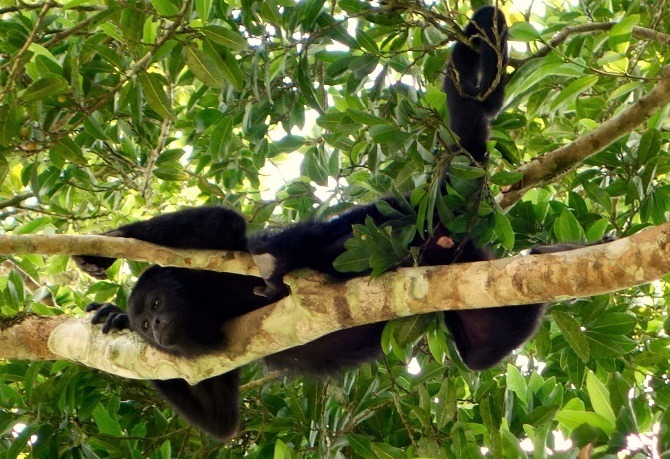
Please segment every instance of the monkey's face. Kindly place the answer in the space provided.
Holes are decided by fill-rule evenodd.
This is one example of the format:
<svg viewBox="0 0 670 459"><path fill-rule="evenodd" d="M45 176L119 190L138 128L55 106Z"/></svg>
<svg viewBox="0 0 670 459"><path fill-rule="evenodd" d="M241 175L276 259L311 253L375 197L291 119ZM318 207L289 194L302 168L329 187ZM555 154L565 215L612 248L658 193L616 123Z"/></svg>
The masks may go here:
<svg viewBox="0 0 670 459"><path fill-rule="evenodd" d="M213 320L196 304L199 297L197 292L192 292L187 278L182 279L177 269L154 266L145 271L140 277L130 296L127 310L131 329L137 332L151 345L166 352L177 355L190 356L202 354L221 345L223 341L220 321Z"/></svg>

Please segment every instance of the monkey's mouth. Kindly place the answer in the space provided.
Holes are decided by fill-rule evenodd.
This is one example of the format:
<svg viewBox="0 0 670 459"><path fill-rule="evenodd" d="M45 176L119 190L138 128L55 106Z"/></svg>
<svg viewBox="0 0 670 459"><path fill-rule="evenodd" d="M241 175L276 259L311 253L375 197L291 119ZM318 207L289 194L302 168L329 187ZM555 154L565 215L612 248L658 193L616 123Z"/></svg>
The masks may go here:
<svg viewBox="0 0 670 459"><path fill-rule="evenodd" d="M174 353L174 349L179 345L179 340L176 334L170 332L164 329L159 333L154 330L153 335L154 340L159 347L169 352Z"/></svg>

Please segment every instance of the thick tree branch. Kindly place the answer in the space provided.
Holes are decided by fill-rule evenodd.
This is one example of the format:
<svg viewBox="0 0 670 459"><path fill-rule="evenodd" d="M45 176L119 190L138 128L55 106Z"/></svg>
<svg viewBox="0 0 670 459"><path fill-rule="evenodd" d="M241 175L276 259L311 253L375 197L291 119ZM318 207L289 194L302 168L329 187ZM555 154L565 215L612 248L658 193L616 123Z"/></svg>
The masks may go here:
<svg viewBox="0 0 670 459"><path fill-rule="evenodd" d="M487 262L402 269L374 279L357 278L344 283L333 283L316 273L306 273L288 280L293 294L279 302L231 321L224 326L232 344L222 353L191 360L168 356L146 346L137 335L127 332L103 336L99 327L91 327L87 320L71 319L61 323L50 334L51 322L62 318L40 318L46 323L40 332L44 348L32 355L20 346L10 345L19 342L23 333L36 334L33 320L0 326L0 358L52 358L50 353L116 374L128 377L159 379L178 376L193 382L221 373L281 350L308 342L330 332L357 325L441 310L477 308L590 296L647 283L670 272L670 224L665 224L614 242L563 253L508 258Z"/></svg>
<svg viewBox="0 0 670 459"><path fill-rule="evenodd" d="M648 119L660 109L670 102L670 66L665 66L660 73L658 82L651 91L617 115L603 123L591 132L551 152L536 158L516 170L524 175L522 180L513 185L497 197L502 208L509 208L520 199L530 189L547 182L554 181L569 171L586 158L600 151Z"/></svg>

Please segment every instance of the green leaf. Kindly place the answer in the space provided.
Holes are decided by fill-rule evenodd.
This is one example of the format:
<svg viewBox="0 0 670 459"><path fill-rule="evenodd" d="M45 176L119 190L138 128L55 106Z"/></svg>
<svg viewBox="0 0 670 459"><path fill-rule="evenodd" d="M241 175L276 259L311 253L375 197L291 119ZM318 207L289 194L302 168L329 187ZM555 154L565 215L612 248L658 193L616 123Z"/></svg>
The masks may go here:
<svg viewBox="0 0 670 459"><path fill-rule="evenodd" d="M283 23L281 15L277 4L275 0L264 0L260 6L260 13L263 18L274 25L278 27L282 27Z"/></svg>
<svg viewBox="0 0 670 459"><path fill-rule="evenodd" d="M380 124L373 126L369 129L369 133L371 138L373 142L378 143L387 143L392 141L402 132L399 128L394 125L386 124Z"/></svg>
<svg viewBox="0 0 670 459"><path fill-rule="evenodd" d="M507 250L511 251L514 247L515 239L515 235L511 225L507 217L503 214L499 212L494 212L495 220L494 232L496 236L500 241L503 247Z"/></svg>
<svg viewBox="0 0 670 459"><path fill-rule="evenodd" d="M323 163L317 148L310 148L306 153L303 161L302 168L304 170L303 175L306 175L318 185L325 186L328 184L328 174L327 165Z"/></svg>
<svg viewBox="0 0 670 459"><path fill-rule="evenodd" d="M577 79L566 86L552 102L550 106L551 110L556 110L562 107L568 102L576 100L577 95L585 91L597 83L598 79L598 75L588 75Z"/></svg>
<svg viewBox="0 0 670 459"><path fill-rule="evenodd" d="M314 89L312 81L310 77L309 69L307 59L303 56L298 67L296 77L299 89L301 94L306 100L309 105L320 113L323 113L323 108L320 103L316 93Z"/></svg>
<svg viewBox="0 0 670 459"><path fill-rule="evenodd" d="M616 417L610 405L610 397L609 392L605 385L589 370L586 375L586 388L593 408L595 412L603 417L610 423L614 424Z"/></svg>
<svg viewBox="0 0 670 459"><path fill-rule="evenodd" d="M635 341L625 336L597 333L599 332L586 331L585 335L588 341L589 348L592 354L602 357L611 358L621 358L621 356L634 350L637 344Z"/></svg>
<svg viewBox="0 0 670 459"><path fill-rule="evenodd" d="M515 366L508 363L506 373L506 385L508 390L514 392L522 403L527 404L529 394L527 385L526 380L520 372Z"/></svg>
<svg viewBox="0 0 670 459"><path fill-rule="evenodd" d="M346 435L347 442L357 457L368 458L375 458L374 452L372 448L370 439L362 435L352 433Z"/></svg>
<svg viewBox="0 0 670 459"><path fill-rule="evenodd" d="M282 440L278 439L275 441L275 445L273 459L290 459L292 456L291 450Z"/></svg>
<svg viewBox="0 0 670 459"><path fill-rule="evenodd" d="M341 272L363 272L370 269L370 263L369 254L367 251L350 249L341 254L334 260L333 265L335 269Z"/></svg>
<svg viewBox="0 0 670 459"><path fill-rule="evenodd" d="M347 108L347 114L354 122L369 126L382 125L391 125L390 122L382 118L372 114L358 110Z"/></svg>
<svg viewBox="0 0 670 459"><path fill-rule="evenodd" d="M282 151L292 152L297 150L304 145L306 139L302 136L294 135L288 135L277 141L272 144Z"/></svg>
<svg viewBox="0 0 670 459"><path fill-rule="evenodd" d="M634 316L627 313L606 313L597 317L594 323L590 324L587 328L591 331L605 334L620 335L624 335L629 333L634 329L637 324L637 320Z"/></svg>
<svg viewBox="0 0 670 459"><path fill-rule="evenodd" d="M346 28L343 26L342 21L338 21L325 11L323 11L318 17L316 22L322 29L324 34L345 45L351 48L358 48L358 42L348 33Z"/></svg>
<svg viewBox="0 0 670 459"><path fill-rule="evenodd" d="M434 318L433 314L421 314L402 319L397 319L393 332L394 339L400 346L413 345L424 333L427 327L433 322Z"/></svg>
<svg viewBox="0 0 670 459"><path fill-rule="evenodd" d="M219 25L209 25L200 29L206 37L207 39L224 46L233 51L243 51L248 49L248 43L239 33Z"/></svg>
<svg viewBox="0 0 670 459"><path fill-rule="evenodd" d="M211 9L213 0L195 0L195 4L196 10L200 19L204 21L208 19Z"/></svg>
<svg viewBox="0 0 670 459"><path fill-rule="evenodd" d="M601 58L597 60L598 65L603 66L606 71L617 73L624 73L628 71L629 61L628 57L622 53L617 53L610 51L606 51Z"/></svg>
<svg viewBox="0 0 670 459"><path fill-rule="evenodd" d="M167 94L163 89L163 80L161 76L153 73L142 73L139 77L141 88L149 106L160 116L167 119L175 119Z"/></svg>
<svg viewBox="0 0 670 459"><path fill-rule="evenodd" d="M13 104L0 106L0 145L4 146L8 146L12 144L13 140L19 136L20 125L17 114L17 107Z"/></svg>
<svg viewBox="0 0 670 459"><path fill-rule="evenodd" d="M598 414L584 411L568 410L565 409L560 411L556 415L556 419L568 429L573 430L584 424L601 429L608 435L614 433L614 425Z"/></svg>
<svg viewBox="0 0 670 459"><path fill-rule="evenodd" d="M378 53L379 49L375 41L366 32L359 28L356 31L356 37L357 41L361 48L362 48L369 52L374 53Z"/></svg>
<svg viewBox="0 0 670 459"><path fill-rule="evenodd" d="M102 404L98 403L98 404L93 411L93 417L96 424L101 433L106 435L110 435L115 437L119 437L122 435L122 431L119 422L111 416Z"/></svg>
<svg viewBox="0 0 670 459"><path fill-rule="evenodd" d="M179 8L173 3L169 0L150 0L156 11L160 15L166 17L171 17L176 16L179 12Z"/></svg>
<svg viewBox="0 0 670 459"><path fill-rule="evenodd" d="M484 176L486 172L483 168L471 166L466 164L460 163L454 161L451 165L449 170L450 174L452 174L457 177L464 180L471 180L479 178Z"/></svg>
<svg viewBox="0 0 670 459"><path fill-rule="evenodd" d="M369 264L372 269L370 276L373 277L377 276L394 268L398 264L398 260L392 251L383 249L378 249L373 251L369 259Z"/></svg>
<svg viewBox="0 0 670 459"><path fill-rule="evenodd" d="M21 98L23 102L28 103L44 99L51 96L64 92L68 87L68 83L63 77L55 75L50 75L41 78L32 84L22 93Z"/></svg>
<svg viewBox="0 0 670 459"><path fill-rule="evenodd" d="M644 133L641 138L638 146L637 155L638 162L640 165L645 164L652 158L657 156L660 152L662 141L662 135L657 129L651 128Z"/></svg>
<svg viewBox="0 0 670 459"><path fill-rule="evenodd" d="M596 184L593 183L587 180L583 180L582 185L587 195L590 199L598 203L608 212L612 212L612 205L611 198L607 192Z"/></svg>
<svg viewBox="0 0 670 459"><path fill-rule="evenodd" d="M173 166L161 166L154 169L153 174L157 177L163 180L170 181L181 181L188 180L189 176L181 167Z"/></svg>
<svg viewBox="0 0 670 459"><path fill-rule="evenodd" d="M438 428L441 429L449 422L454 419L457 411L458 385L449 378L444 378L441 384L440 389L437 394L435 404L435 422Z"/></svg>
<svg viewBox="0 0 670 459"><path fill-rule="evenodd" d="M226 81L238 91L242 91L244 88L244 76L234 56L225 48L215 48L209 40L205 40L203 43L203 51L208 54L214 64L217 65L219 71Z"/></svg>
<svg viewBox="0 0 670 459"><path fill-rule="evenodd" d="M534 26L527 22L520 22L513 23L509 29L510 39L515 41L528 42L537 40L541 39L541 36Z"/></svg>
<svg viewBox="0 0 670 459"><path fill-rule="evenodd" d="M500 171L491 176L489 179L490 182L500 186L506 186L514 184L524 178L524 174L520 172L510 171Z"/></svg>
<svg viewBox="0 0 670 459"><path fill-rule="evenodd" d="M356 77L361 78L365 77L374 71L378 63L379 59L378 57L370 54L364 54L366 55L358 56L354 57L349 63L348 67Z"/></svg>
<svg viewBox="0 0 670 459"><path fill-rule="evenodd" d="M555 310L552 312L552 316L561 331L563 337L576 354L578 355L583 362L588 362L590 353L588 341L581 329L581 325L571 316L566 313Z"/></svg>
<svg viewBox="0 0 670 459"><path fill-rule="evenodd" d="M186 59L189 70L204 84L212 88L222 88L224 83L225 79L219 67L220 64L216 61L221 59L216 55L213 56L194 46L188 46L186 49Z"/></svg>
<svg viewBox="0 0 670 459"><path fill-rule="evenodd" d="M87 161L83 155L81 147L74 142L73 140L66 136L65 135L52 149L52 153L60 156L70 161L75 164L82 165L86 165Z"/></svg>
<svg viewBox="0 0 670 459"><path fill-rule="evenodd" d="M578 242L585 239L584 231L579 222L568 208L563 208L559 217L554 221L553 230L558 240L569 242Z"/></svg>
<svg viewBox="0 0 670 459"><path fill-rule="evenodd" d="M640 14L632 14L630 15L626 15L619 23L614 25L610 31L608 41L611 51L618 53L624 53L628 50L631 34L635 25L640 21Z"/></svg>
<svg viewBox="0 0 670 459"><path fill-rule="evenodd" d="M407 455L403 449L397 448L385 443L380 443L374 442L371 443L372 449L375 454L376 458L381 459L407 459Z"/></svg>

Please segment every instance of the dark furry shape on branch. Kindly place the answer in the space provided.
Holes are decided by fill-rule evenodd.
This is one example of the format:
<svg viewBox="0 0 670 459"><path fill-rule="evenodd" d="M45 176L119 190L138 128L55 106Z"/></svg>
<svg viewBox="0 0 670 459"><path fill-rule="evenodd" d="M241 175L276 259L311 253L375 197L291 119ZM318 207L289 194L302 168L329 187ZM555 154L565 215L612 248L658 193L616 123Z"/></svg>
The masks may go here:
<svg viewBox="0 0 670 459"><path fill-rule="evenodd" d="M225 348L227 342L220 326L226 321L266 305L288 294L282 276L296 268L311 268L341 279L364 275L340 273L333 268L333 260L345 251L344 242L352 236L352 225L361 224L370 216L378 226L388 221L374 203L357 207L327 222L298 223L274 233L264 232L245 237L245 220L233 210L216 207L193 208L120 227L107 235L129 237L176 248L234 250L249 251L259 266L262 278L235 274L153 266L141 275L130 296L127 313L110 304L91 304L88 310L95 310L94 323L104 323L103 331L127 327L140 334L150 345L169 353L190 357ZM492 7L484 7L477 11L465 30L473 48L457 42L453 49L444 84L450 116L450 128L460 140L453 150L466 152L482 165L486 163L490 121L502 107L507 59L507 27L502 12ZM460 355L470 369L484 369L497 363L534 334L545 307L541 304L465 311L444 311L444 317ZM151 382L165 399L192 424L215 437L224 440L235 434L239 421L238 405L239 373L235 370L191 386L181 379ZM270 366L304 374L326 374L373 359L379 355L383 322L338 331L307 344L272 355L265 359ZM456 248L446 228L438 227L429 242L418 235L411 245L422 247L419 265L441 265L492 259L490 253L468 241ZM114 260L101 257L81 256L75 258L82 270L100 278ZM387 197L386 202L393 208L400 208L397 200Z"/></svg>

